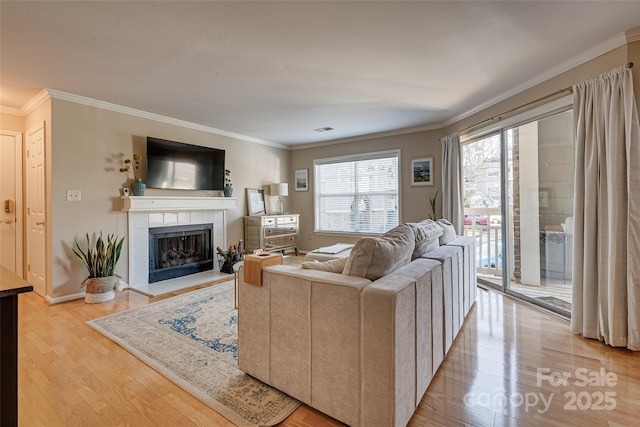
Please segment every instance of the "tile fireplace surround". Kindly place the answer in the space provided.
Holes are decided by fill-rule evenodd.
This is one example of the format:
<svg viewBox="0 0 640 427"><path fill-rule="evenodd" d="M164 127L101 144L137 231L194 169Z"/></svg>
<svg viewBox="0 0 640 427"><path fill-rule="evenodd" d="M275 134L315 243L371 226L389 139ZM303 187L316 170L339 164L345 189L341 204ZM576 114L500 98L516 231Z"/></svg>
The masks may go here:
<svg viewBox="0 0 640 427"><path fill-rule="evenodd" d="M227 244L226 233L226 210L236 208L237 198L213 197L136 196L122 198L122 211L127 212L128 219L129 287L146 295L153 296L179 289L204 283L226 275L218 272L217 263L214 258L214 270L162 281L149 284L149 228L174 226L179 225L212 224L213 228L212 239L212 247L226 248Z"/></svg>

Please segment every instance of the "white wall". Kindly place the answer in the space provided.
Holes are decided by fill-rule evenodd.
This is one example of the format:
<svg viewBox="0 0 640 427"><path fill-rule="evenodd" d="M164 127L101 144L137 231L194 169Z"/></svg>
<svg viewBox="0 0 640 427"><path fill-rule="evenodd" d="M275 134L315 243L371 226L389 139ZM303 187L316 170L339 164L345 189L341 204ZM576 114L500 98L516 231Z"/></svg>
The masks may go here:
<svg viewBox="0 0 640 427"><path fill-rule="evenodd" d="M313 201L314 179L313 160L353 154L382 151L396 149L400 149L400 176L402 184L400 189L401 211L400 222L416 222L429 217L430 211L429 200L439 190L436 210L439 217L442 211L441 177L442 165L442 148L439 139L445 135L442 130L409 133L399 135L366 139L345 143L317 146L292 150L289 182L294 183L293 174L296 169L309 169L309 192L296 192L292 186L289 193L292 200L292 212L300 214L301 233L299 246L303 250L311 250L338 242L353 243L360 237L356 235L317 233L314 232L314 205ZM434 156L433 186L411 186L411 159Z"/></svg>
<svg viewBox="0 0 640 427"><path fill-rule="evenodd" d="M130 184L130 179L119 171L120 164L113 158L130 157L134 153L145 155L146 137L151 136L226 150L226 167L232 171L232 180L238 202L238 209L227 212L227 244L243 239L243 217L246 213L244 188L258 187L275 182L285 181L289 174L289 151L244 141L57 99L52 99L52 107L51 181L52 267L50 296L55 300L78 293L80 284L86 273L84 266L72 255L71 248L74 238L97 232L125 235L127 231L127 214L120 211L121 188ZM148 189L146 195L203 195L218 196L217 192ZM118 274L128 276L128 256L126 242L117 269ZM66 202L66 193L69 189L82 191L82 200L78 202Z"/></svg>

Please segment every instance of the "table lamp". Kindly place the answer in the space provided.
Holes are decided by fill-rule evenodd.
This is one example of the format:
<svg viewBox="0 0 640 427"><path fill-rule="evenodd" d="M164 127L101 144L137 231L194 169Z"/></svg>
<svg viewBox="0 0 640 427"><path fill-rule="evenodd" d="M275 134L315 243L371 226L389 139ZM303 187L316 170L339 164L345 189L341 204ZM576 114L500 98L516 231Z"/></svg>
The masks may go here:
<svg viewBox="0 0 640 427"><path fill-rule="evenodd" d="M276 204L276 214L280 215L284 213L284 204L280 196L288 196L288 183L279 183L277 184L270 184L270 195L278 197Z"/></svg>

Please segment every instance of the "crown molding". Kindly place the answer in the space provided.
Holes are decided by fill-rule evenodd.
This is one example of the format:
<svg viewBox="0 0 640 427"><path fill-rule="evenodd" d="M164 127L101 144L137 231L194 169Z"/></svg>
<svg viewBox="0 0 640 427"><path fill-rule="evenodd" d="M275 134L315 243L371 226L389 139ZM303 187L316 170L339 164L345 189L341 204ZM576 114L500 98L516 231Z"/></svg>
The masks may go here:
<svg viewBox="0 0 640 427"><path fill-rule="evenodd" d="M629 43L640 41L640 26L628 30L625 32L626 42Z"/></svg>
<svg viewBox="0 0 640 427"><path fill-rule="evenodd" d="M36 110L39 106L51 98L46 89L43 89L34 97L23 106L19 109L10 107L0 106L0 112L19 116L25 116L31 113Z"/></svg>
<svg viewBox="0 0 640 427"><path fill-rule="evenodd" d="M68 93L52 89L45 89L52 98L67 101L124 114L191 129L232 138L249 142L280 148L287 149L288 146L244 135L190 122L161 115L98 100Z"/></svg>
<svg viewBox="0 0 640 427"><path fill-rule="evenodd" d="M21 109L19 109L11 107L0 106L0 113L13 115L22 116L23 116Z"/></svg>

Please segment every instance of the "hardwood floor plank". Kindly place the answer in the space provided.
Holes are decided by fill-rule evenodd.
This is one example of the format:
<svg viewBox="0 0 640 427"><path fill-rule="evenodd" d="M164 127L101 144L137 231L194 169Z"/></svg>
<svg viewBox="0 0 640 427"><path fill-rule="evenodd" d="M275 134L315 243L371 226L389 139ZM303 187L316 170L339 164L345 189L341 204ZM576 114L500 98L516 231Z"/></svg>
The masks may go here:
<svg viewBox="0 0 640 427"><path fill-rule="evenodd" d="M409 424L413 427L442 426L573 426L577 425L602 426L631 425L636 424L640 405L640 354L622 349L614 349L592 340L586 340L571 333L568 322L493 291L479 290L477 301L450 352L432 381ZM99 304L86 304L81 300L50 306L34 293L19 294L19 370L18 375L19 425L23 427L42 426L234 426L228 420L180 388L113 342L85 325L85 321L165 299L173 295L150 298L132 291L117 293L116 300ZM616 410L607 411L568 409L566 393L587 393L592 400L597 391L615 393ZM286 427L336 427L341 423L302 404L281 426ZM589 373L604 371L615 373L617 380L615 386L593 387L576 385L576 371L579 367ZM572 377L566 386L555 386L546 381L539 384L539 369L570 373ZM548 399L553 396L546 409L541 404L526 406L517 399L536 396Z"/></svg>

